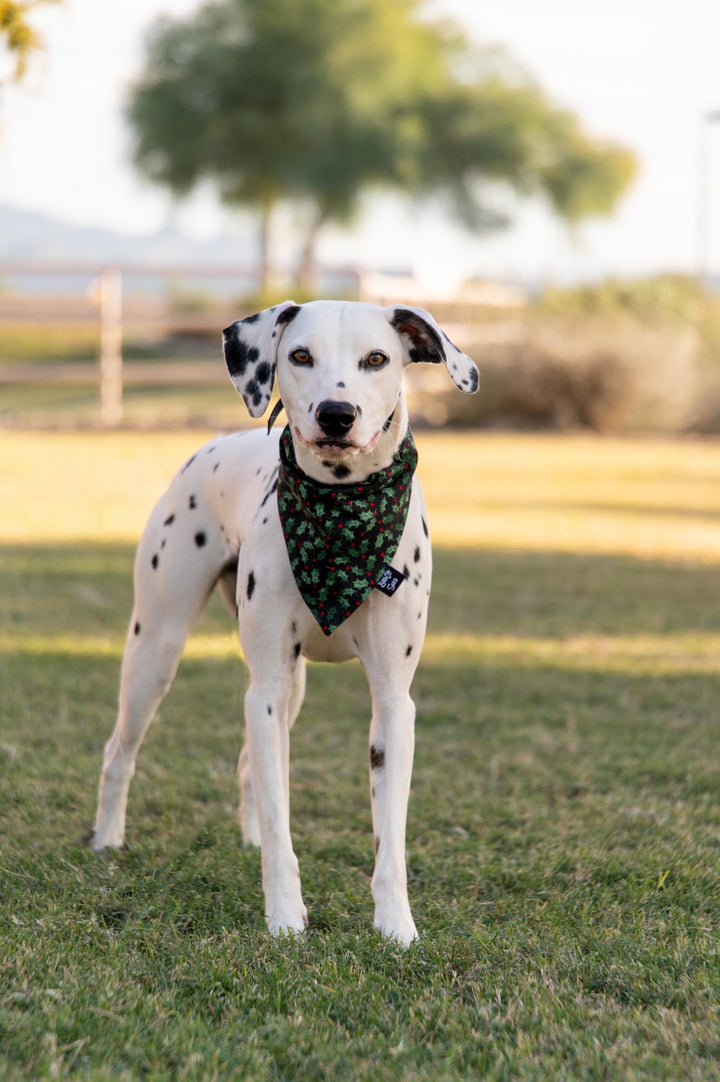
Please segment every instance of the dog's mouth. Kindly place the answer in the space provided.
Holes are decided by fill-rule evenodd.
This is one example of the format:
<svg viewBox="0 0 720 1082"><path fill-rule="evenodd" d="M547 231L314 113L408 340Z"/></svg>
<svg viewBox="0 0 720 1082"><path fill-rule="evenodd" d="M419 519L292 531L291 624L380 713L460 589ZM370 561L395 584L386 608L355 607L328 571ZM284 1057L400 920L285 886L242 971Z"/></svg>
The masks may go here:
<svg viewBox="0 0 720 1082"><path fill-rule="evenodd" d="M302 434L298 427L294 425L293 433L296 440L301 444L309 449L326 457L332 457L343 458L358 455L372 450L380 434L380 429L367 444L361 444L339 437L331 437L323 436L317 439L309 439Z"/></svg>
<svg viewBox="0 0 720 1082"><path fill-rule="evenodd" d="M314 445L319 448L328 448L349 449L354 448L357 446L350 441L327 437L329 438L322 438L314 442Z"/></svg>

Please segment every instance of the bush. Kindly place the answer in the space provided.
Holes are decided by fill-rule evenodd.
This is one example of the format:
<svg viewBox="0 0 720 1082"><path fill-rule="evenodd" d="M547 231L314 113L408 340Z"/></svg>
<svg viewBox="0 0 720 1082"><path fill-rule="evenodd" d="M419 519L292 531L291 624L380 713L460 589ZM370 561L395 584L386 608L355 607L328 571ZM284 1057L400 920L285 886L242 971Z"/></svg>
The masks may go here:
<svg viewBox="0 0 720 1082"><path fill-rule="evenodd" d="M536 304L513 317L487 324L475 342L460 343L476 361L481 372L480 393L472 397L454 395L439 372L424 372L418 377L412 403L416 414L427 422L470 426L557 430L587 429L607 433L720 432L720 300L704 293L693 280L667 277L631 283L610 281L595 287L549 292Z"/></svg>

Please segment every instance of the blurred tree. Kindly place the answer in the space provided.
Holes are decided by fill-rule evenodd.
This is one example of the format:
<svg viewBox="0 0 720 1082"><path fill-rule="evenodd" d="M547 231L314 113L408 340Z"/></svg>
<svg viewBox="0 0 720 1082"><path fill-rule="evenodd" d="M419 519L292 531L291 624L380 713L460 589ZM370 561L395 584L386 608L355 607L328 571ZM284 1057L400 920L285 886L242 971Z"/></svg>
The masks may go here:
<svg viewBox="0 0 720 1082"><path fill-rule="evenodd" d="M572 114L554 108L537 88L496 52L474 50L456 24L419 19L420 0L210 0L188 20L161 19L148 37L146 67L130 98L129 116L135 135L134 159L145 175L182 195L204 178L212 178L225 202L255 207L260 213L263 287L267 284L270 221L274 208L284 200L303 206L308 217L307 236L301 259L300 277L307 286L318 231L328 220L348 220L357 208L361 192L370 184L395 186L419 196L443 190L464 222L476 229L505 223L488 201L488 182L509 184L522 194L542 193L559 214L571 220L610 211L634 173L634 158L624 149L590 140Z"/></svg>
<svg viewBox="0 0 720 1082"><path fill-rule="evenodd" d="M32 10L42 3L59 2L59 0L0 0L0 49L9 53L11 60L10 79L20 80L26 72L29 59L32 53L42 48L42 39L28 20Z"/></svg>
<svg viewBox="0 0 720 1082"><path fill-rule="evenodd" d="M500 54L488 51L476 53L476 69L485 74L471 82L449 82L439 97L430 95L416 107L422 120L411 187L421 195L440 191L450 198L452 210L469 227L476 230L506 225L507 215L496 208L499 187L509 186L522 196L542 195L559 216L572 224L590 216L610 214L635 175L638 163L630 150L608 141L593 139L583 131L575 114L555 107L538 86Z"/></svg>

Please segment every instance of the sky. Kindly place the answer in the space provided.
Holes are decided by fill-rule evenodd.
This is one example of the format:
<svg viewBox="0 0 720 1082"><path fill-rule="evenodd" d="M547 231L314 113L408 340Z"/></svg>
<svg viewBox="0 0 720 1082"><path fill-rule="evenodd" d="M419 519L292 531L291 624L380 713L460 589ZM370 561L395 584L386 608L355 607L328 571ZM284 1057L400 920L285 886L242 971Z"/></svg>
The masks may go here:
<svg viewBox="0 0 720 1082"><path fill-rule="evenodd" d="M329 229L320 241L320 259L371 267L413 268L420 277L438 284L471 276L562 282L619 275L698 270L698 212L707 223L705 247L711 270L720 275L720 123L709 123L707 113L720 111L720 0L494 0L427 0L428 13L456 17L476 42L501 44L530 71L554 102L577 113L589 133L624 143L638 154L641 174L612 217L588 222L572 235L539 204L518 204L512 229L479 236L466 233L431 205L409 207L397 196L370 194L353 229ZM178 207L166 193L138 177L129 162L129 137L122 110L130 87L143 66L143 35L157 14L186 15L199 5L197 0L68 0L37 13L47 48L23 84L0 89L0 203L49 214L77 224L101 226L132 234L156 231L171 221L198 238L236 232L240 242L248 221L220 207L208 187ZM276 241L294 227L290 218L278 222Z"/></svg>

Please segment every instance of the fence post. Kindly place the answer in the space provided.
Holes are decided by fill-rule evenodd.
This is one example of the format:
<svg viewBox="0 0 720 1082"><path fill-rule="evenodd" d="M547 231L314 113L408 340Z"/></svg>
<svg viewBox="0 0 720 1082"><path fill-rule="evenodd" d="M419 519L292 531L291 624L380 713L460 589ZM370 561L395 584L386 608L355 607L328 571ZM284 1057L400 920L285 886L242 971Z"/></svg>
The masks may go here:
<svg viewBox="0 0 720 1082"><path fill-rule="evenodd" d="M122 370L122 283L121 272L115 268L104 268L100 275L100 414L102 424L109 427L119 424L122 417L122 395L123 391Z"/></svg>

